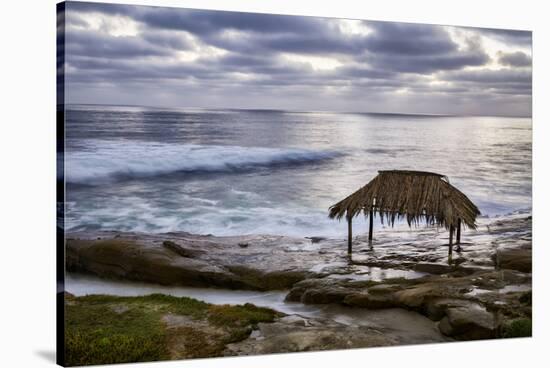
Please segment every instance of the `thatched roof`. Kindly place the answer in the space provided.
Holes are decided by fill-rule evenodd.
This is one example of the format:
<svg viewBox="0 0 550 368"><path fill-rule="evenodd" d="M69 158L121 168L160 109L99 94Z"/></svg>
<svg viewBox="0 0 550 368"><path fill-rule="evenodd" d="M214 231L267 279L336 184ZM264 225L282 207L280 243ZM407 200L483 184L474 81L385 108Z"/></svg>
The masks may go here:
<svg viewBox="0 0 550 368"><path fill-rule="evenodd" d="M330 207L329 217L340 219L345 216L353 218L362 212L367 216L371 210L380 216L382 221L386 220L392 227L396 219L405 218L409 225L418 223L423 219L429 224L448 227L452 225L456 228L460 220L470 228L475 229L476 225L475 221L480 212L476 206L460 191L450 184L447 177L436 173L417 171L390 170L392 171L379 171L379 174L366 185L344 199Z"/></svg>

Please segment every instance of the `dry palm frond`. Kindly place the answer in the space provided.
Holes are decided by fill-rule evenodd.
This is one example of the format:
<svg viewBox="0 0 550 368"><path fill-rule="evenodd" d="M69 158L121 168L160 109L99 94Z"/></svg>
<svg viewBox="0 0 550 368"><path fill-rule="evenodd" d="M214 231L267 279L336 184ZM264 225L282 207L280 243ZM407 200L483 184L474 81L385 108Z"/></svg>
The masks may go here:
<svg viewBox="0 0 550 368"><path fill-rule="evenodd" d="M372 211L379 214L382 221L386 220L392 227L396 219L405 218L409 226L418 224L423 219L429 224L440 226L447 228L452 225L456 228L461 222L472 229L476 228L476 218L480 213L477 207L460 191L449 183L447 177L435 173L415 171L390 170L392 171L379 171L379 175L354 193L330 207L329 217L340 219L345 216L352 218L363 212L366 216Z"/></svg>

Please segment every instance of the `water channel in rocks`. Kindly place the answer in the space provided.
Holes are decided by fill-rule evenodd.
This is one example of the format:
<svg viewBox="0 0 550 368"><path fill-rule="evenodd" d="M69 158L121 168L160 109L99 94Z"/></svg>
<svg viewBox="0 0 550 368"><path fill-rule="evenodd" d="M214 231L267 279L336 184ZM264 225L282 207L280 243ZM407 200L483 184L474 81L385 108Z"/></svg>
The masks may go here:
<svg viewBox="0 0 550 368"><path fill-rule="evenodd" d="M440 333L435 322L417 313L398 308L371 310L334 305L306 305L301 303L284 301L287 291L271 291L267 292L172 286L164 286L155 284L114 280L108 280L93 276L87 275L68 273L65 280L65 290L76 296L100 294L123 296L138 296L159 293L180 297L184 296L194 298L212 304L240 304L251 303L258 306L268 307L286 314L318 319L331 320L348 326L366 326L380 331L385 334L389 334L403 344L425 343L451 340Z"/></svg>

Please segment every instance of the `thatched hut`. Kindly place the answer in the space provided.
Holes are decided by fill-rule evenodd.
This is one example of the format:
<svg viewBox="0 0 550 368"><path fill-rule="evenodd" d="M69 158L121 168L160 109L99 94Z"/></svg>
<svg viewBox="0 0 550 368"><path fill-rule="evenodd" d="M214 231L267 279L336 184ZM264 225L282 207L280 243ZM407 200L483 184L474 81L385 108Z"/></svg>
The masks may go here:
<svg viewBox="0 0 550 368"><path fill-rule="evenodd" d="M376 213L380 216L382 223L386 220L392 227L396 219L406 219L409 226L416 225L422 221L430 225L443 226L449 230L449 254L451 254L453 234L455 229L457 233L457 244L460 244L460 233L462 225L472 229L476 229L476 218L480 213L477 207L459 190L450 184L447 177L436 173L417 171L391 170L387 171L379 171L378 175L363 187L329 208L329 217L340 219L345 217L348 222L348 254L352 249L352 219L362 213L369 218L369 242L372 242L373 226L373 218Z"/></svg>

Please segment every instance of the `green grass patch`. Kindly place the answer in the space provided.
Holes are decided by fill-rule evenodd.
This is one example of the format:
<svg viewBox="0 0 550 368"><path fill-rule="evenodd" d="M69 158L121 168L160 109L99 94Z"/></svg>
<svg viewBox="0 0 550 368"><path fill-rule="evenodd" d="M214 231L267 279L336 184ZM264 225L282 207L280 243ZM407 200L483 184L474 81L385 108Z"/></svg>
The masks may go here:
<svg viewBox="0 0 550 368"><path fill-rule="evenodd" d="M239 327L254 326L261 322L273 322L274 318L280 314L269 308L258 307L247 302L246 304L233 306L229 305L210 305L208 311L208 319L211 323L219 326L234 327Z"/></svg>
<svg viewBox="0 0 550 368"><path fill-rule="evenodd" d="M504 325L502 335L504 338L527 337L532 337L532 320L528 318L519 318L521 319L516 319Z"/></svg>
<svg viewBox="0 0 550 368"><path fill-rule="evenodd" d="M77 305L70 305L66 307L66 359L68 365L88 365L162 360L170 358L166 349L165 330L158 313L151 312L148 308L131 308L119 314L113 309L114 305L88 304L81 305L80 301Z"/></svg>
<svg viewBox="0 0 550 368"><path fill-rule="evenodd" d="M259 322L272 322L279 313L267 308L258 307L251 304L233 306L227 305L211 305L188 297L176 297L160 294L154 294L146 296L125 297L102 295L95 295L80 297L67 296L66 313L66 361L69 366L151 361L165 360L180 356L180 352L174 350L173 341L185 342L185 357L205 357L221 355L227 343L239 341L245 339ZM168 313L188 316L193 319L205 321L224 332L211 335L192 326L185 326L175 329L167 329L161 318Z"/></svg>
<svg viewBox="0 0 550 368"><path fill-rule="evenodd" d="M198 318L205 316L208 309L209 304L198 300L186 297L178 297L162 294L151 294L151 295L131 297L125 297L105 295L94 295L79 297L78 301L87 305L102 304L123 304L135 307L152 308L161 312L169 312L177 314L192 316Z"/></svg>

